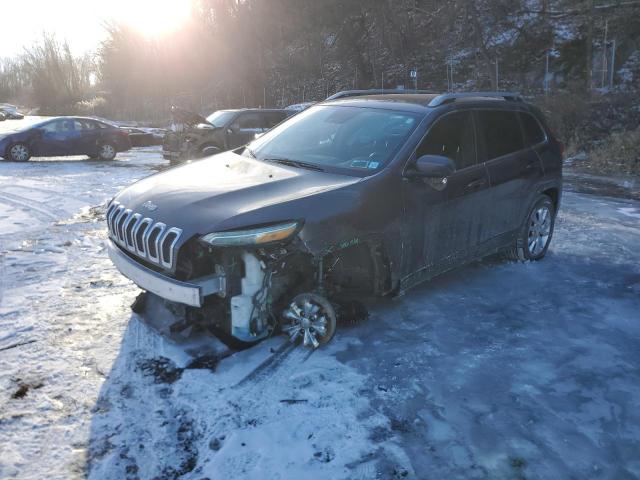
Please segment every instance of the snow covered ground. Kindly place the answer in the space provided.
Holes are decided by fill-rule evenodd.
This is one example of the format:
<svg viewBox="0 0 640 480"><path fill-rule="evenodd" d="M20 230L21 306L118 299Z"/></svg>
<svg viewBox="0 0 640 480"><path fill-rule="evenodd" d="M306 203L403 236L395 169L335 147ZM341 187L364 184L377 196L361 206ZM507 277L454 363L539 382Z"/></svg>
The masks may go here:
<svg viewBox="0 0 640 480"><path fill-rule="evenodd" d="M313 353L291 347L281 338L273 338L248 351L230 355L214 338L159 335L166 317L159 311L152 328L128 310L138 291L111 266L104 248L104 206L115 191L167 165L156 148L121 154L114 163L49 158L24 164L0 163L0 478L43 479L360 479L568 479L640 479L640 200L626 185L605 190L574 176L566 194L548 258L533 265L486 260L446 275L399 298L370 305L370 319L356 326L341 326L333 342Z"/></svg>

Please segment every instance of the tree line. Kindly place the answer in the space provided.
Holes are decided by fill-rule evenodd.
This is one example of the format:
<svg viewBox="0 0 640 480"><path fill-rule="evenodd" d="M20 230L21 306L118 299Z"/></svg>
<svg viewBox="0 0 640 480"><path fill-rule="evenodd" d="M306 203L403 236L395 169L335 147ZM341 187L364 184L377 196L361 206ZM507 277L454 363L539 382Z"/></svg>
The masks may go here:
<svg viewBox="0 0 640 480"><path fill-rule="evenodd" d="M561 90L587 96L596 88L606 88L624 83L625 88L637 88L640 59L633 63L640 46L640 1L618 0L369 0L194 0L191 18L181 28L165 38L149 39L124 24L106 24L107 35L95 53L74 58L66 44L48 36L17 58L0 61L0 101L12 101L39 107L42 113L88 113L127 119L166 119L171 103L206 113L217 108L251 106L282 106L296 102L319 100L339 90L355 88L417 88L437 91L482 89L517 90L527 94ZM629 64L630 75L619 79L618 69Z"/></svg>

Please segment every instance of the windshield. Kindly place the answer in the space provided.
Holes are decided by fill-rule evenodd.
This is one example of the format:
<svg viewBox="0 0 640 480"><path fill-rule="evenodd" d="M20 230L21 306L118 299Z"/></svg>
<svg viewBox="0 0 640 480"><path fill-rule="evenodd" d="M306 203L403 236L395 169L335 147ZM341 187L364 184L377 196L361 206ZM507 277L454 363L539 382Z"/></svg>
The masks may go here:
<svg viewBox="0 0 640 480"><path fill-rule="evenodd" d="M16 119L14 120L10 119L0 122L0 133L15 132L38 126L50 120L45 117L40 117L34 116L32 117L26 117L23 119Z"/></svg>
<svg viewBox="0 0 640 480"><path fill-rule="evenodd" d="M312 107L293 117L248 145L247 153L260 160L283 161L312 165L324 169L341 169L369 174L384 167L403 144L419 123L420 116L416 114L373 108L328 105Z"/></svg>
<svg viewBox="0 0 640 480"><path fill-rule="evenodd" d="M207 117L207 121L213 125L213 126L218 128L222 127L226 124L235 116L236 112L232 111L217 111Z"/></svg>

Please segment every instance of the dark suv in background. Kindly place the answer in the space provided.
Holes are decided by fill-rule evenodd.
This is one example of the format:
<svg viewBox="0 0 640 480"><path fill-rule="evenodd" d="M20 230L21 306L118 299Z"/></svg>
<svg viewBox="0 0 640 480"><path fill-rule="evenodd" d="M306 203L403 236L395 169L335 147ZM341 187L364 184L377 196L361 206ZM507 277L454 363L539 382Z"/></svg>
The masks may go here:
<svg viewBox="0 0 640 480"><path fill-rule="evenodd" d="M248 109L220 110L215 112L206 118L199 115L173 106L172 115L176 129L165 135L163 145L163 157L174 162L204 157L242 146L253 140L257 134L262 134L295 112L277 109Z"/></svg>
<svg viewBox="0 0 640 480"><path fill-rule="evenodd" d="M365 296L395 294L464 263L502 251L521 261L543 259L551 240L562 191L562 147L549 130L540 112L513 93L463 93L435 95L382 95L330 101L310 107L243 147L149 177L120 192L108 206L109 256L121 272L151 294L147 297L170 303L187 318L244 344L260 340L278 329L314 348L332 339L338 317Z"/></svg>

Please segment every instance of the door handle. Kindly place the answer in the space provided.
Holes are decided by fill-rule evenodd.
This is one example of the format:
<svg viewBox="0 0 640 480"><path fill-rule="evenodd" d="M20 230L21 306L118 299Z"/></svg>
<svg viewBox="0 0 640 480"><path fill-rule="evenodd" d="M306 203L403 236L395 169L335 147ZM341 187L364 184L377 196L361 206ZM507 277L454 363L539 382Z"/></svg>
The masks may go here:
<svg viewBox="0 0 640 480"><path fill-rule="evenodd" d="M486 184L486 180L483 178L479 178L467 184L466 188L468 189L472 189L480 187L485 185Z"/></svg>

